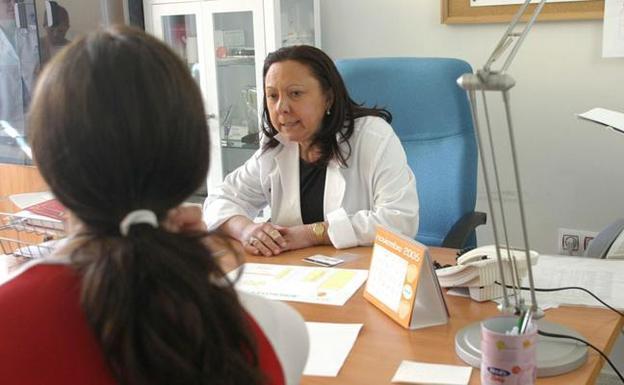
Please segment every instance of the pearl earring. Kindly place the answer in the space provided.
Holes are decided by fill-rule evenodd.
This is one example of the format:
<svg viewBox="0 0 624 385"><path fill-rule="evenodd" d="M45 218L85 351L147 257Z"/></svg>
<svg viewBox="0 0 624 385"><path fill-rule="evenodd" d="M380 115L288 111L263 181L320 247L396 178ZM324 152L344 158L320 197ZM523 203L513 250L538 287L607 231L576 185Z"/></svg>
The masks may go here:
<svg viewBox="0 0 624 385"><path fill-rule="evenodd" d="M329 115L327 116L331 115L331 110L328 108L326 111L326 115Z"/></svg>

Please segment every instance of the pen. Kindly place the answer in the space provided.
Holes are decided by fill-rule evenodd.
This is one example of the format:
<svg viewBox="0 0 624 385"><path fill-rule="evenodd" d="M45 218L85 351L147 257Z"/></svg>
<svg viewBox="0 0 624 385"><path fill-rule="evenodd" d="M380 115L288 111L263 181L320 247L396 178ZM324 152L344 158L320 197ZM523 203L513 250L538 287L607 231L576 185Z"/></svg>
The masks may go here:
<svg viewBox="0 0 624 385"><path fill-rule="evenodd" d="M525 314L523 322L520 329L519 334L525 334L527 330L529 327L532 317L533 314L531 310L529 308Z"/></svg>
<svg viewBox="0 0 624 385"><path fill-rule="evenodd" d="M517 328L519 331L522 330L522 326L524 321L525 315L526 317L526 311L521 311L521 312L518 319L517 324Z"/></svg>

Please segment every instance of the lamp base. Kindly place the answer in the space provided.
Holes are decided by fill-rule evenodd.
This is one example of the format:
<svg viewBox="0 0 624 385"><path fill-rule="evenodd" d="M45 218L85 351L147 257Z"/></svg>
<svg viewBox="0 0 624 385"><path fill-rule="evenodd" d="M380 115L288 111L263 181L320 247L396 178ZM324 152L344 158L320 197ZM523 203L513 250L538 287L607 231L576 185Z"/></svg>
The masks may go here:
<svg viewBox="0 0 624 385"><path fill-rule="evenodd" d="M579 367L585 363L587 359L587 346L579 342L572 340L548 337L538 335L537 348L537 377L545 377L559 375L569 372ZM481 362L481 326L480 322L476 322L461 329L457 334L455 340L455 349L458 356L469 365L476 368L480 368ZM583 336L576 332L563 326L543 320L537 320L539 330L546 332L573 336L584 340Z"/></svg>

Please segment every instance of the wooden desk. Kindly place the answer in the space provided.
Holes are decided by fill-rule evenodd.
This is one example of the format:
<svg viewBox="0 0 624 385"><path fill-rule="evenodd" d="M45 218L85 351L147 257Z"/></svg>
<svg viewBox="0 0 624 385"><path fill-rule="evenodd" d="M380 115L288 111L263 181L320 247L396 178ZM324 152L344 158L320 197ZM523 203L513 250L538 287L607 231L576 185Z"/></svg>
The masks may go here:
<svg viewBox="0 0 624 385"><path fill-rule="evenodd" d="M20 193L44 191L49 190L36 168L32 166L17 165L0 163L0 229L4 223L3 213L13 213L20 210L8 198L9 195ZM13 239L20 239L25 242L32 243L37 243L43 240L42 236L23 232L19 234L13 230L5 230L0 230L0 238ZM11 251L18 246L14 244L5 243L3 248L0 247L0 254L10 248Z"/></svg>
<svg viewBox="0 0 624 385"><path fill-rule="evenodd" d="M0 198L6 197L12 194L29 192L46 191L47 187L41 176L36 168L32 166L27 166L7 164L0 163L0 187ZM0 201L0 211L12 211L13 206L1 206L4 202Z"/></svg>
<svg viewBox="0 0 624 385"><path fill-rule="evenodd" d="M412 331L404 329L363 298L363 286L345 305L340 307L289 302L308 321L327 322L364 323L362 330L338 377L303 377L302 385L325 384L358 385L375 384L373 385L390 384L391 379L402 360L462 365L467 365L454 353L454 337L461 328L469 324L499 314L494 303L478 303L469 299L445 295L450 314L449 324ZM566 326L579 332L591 343L603 351L610 351L624 324L624 318L606 309L568 306L546 311L546 319ZM341 251L330 247L319 247L286 253L281 256L268 258L248 257L247 262L304 265L303 257L319 253L332 256L347 253L359 255L355 260L344 263L340 267L368 269L371 248L357 248ZM538 379L537 385L561 385L594 384L602 365L602 358L590 348L587 363L573 372L559 376ZM454 255L453 250L434 248L431 252L432 258L449 264ZM470 385L480 384L480 370L473 370Z"/></svg>

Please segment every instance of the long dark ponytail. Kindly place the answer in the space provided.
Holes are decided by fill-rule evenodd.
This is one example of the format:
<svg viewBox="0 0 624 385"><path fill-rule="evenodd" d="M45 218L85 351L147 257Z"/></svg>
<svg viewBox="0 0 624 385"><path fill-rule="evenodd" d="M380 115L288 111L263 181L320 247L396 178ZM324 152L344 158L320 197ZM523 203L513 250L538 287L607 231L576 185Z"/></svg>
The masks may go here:
<svg viewBox="0 0 624 385"><path fill-rule="evenodd" d="M146 224L134 224L125 236L120 233L119 224L126 214L137 209L152 210L161 221L170 209L177 206L205 181L209 160L209 138L200 92L181 60L162 43L140 31L124 27L114 27L79 38L53 59L42 74L31 109L30 123L35 160L44 178L56 196L78 220L81 226L65 249L82 277L82 306L114 375L121 384L258 384L262 382L255 346L245 315L231 284L204 242L208 234L200 232L179 234Z"/></svg>

